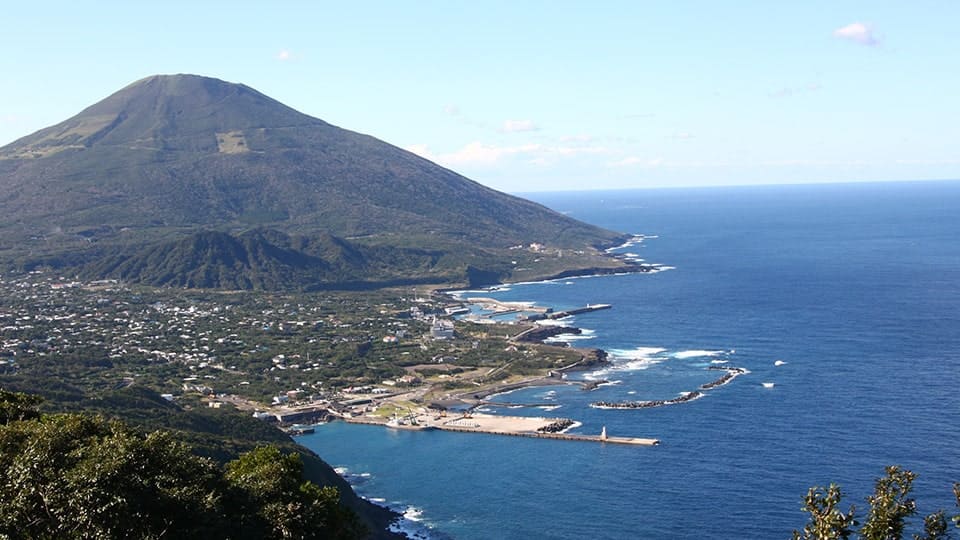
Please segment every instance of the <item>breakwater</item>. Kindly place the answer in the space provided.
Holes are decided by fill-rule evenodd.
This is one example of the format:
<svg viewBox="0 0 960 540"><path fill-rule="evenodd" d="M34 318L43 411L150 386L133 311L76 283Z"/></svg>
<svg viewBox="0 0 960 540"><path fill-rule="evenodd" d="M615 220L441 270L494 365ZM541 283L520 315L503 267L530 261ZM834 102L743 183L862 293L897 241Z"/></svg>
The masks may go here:
<svg viewBox="0 0 960 540"><path fill-rule="evenodd" d="M631 445L644 446L656 446L660 444L659 439L647 438L639 438L593 435L541 432L513 432L479 429L464 427L445 426L441 427L436 428L445 431L450 431L466 433L478 433L519 437L587 442L594 442Z"/></svg>
<svg viewBox="0 0 960 540"><path fill-rule="evenodd" d="M710 366L709 370L726 372L723 376L713 381L700 385L699 390L684 393L676 398L665 400L627 401L612 402L602 401L593 402L589 405L594 408L609 409L638 409L653 408L689 402L703 397L707 391L729 383L738 376L748 372L745 368L737 367L728 367Z"/></svg>
<svg viewBox="0 0 960 540"><path fill-rule="evenodd" d="M590 404L591 407L605 409L633 409L652 408L688 402L702 397L704 393L697 391L687 392L676 398L665 400L633 401L608 402L604 401L595 402Z"/></svg>
<svg viewBox="0 0 960 540"><path fill-rule="evenodd" d="M714 370L723 371L727 372L716 380L704 384L700 386L700 389L705 390L709 390L727 384L733 380L734 378L747 372L746 368L734 367L722 367L712 366L707 369Z"/></svg>

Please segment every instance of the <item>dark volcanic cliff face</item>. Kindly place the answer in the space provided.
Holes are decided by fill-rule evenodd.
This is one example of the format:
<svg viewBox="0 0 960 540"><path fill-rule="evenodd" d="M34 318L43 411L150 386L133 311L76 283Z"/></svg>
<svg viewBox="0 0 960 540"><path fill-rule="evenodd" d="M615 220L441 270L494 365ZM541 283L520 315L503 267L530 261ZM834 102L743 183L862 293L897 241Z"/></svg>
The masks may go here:
<svg viewBox="0 0 960 540"><path fill-rule="evenodd" d="M100 251L167 241L207 229L235 233L259 227L307 237L321 232L373 245L422 248L499 250L515 244L535 242L568 249L612 245L623 236L572 219L525 200L494 191L410 153L368 136L344 130L296 111L248 87L197 75L153 76L134 83L67 120L0 148L0 255L27 263L32 255L68 263L102 256Z"/></svg>

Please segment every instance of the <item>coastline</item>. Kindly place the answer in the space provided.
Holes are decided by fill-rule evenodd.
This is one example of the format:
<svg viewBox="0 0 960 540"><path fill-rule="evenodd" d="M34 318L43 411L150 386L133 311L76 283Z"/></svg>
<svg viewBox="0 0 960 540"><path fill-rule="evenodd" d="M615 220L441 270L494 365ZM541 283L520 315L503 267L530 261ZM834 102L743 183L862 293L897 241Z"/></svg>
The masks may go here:
<svg viewBox="0 0 960 540"><path fill-rule="evenodd" d="M525 380L496 384L451 396L457 401L467 404L471 401L475 401L473 408L480 406L488 398L527 388L566 385L579 385L585 390L595 390L603 381L570 381L565 379L563 374L573 371L583 371L609 364L608 352L602 349L592 349L576 348L582 352L581 361ZM633 235L622 244L604 249L608 257L625 264L614 267L591 267L570 269L536 278L516 281L506 280L479 286L481 290L495 290L501 286L548 282L566 279L581 279L616 275L651 274L671 269L671 267L641 263L611 252L638 244L648 237ZM380 536L425 539L433 537L436 533L408 515L410 509L393 508L382 501L361 497L369 504L379 507L393 517L387 527L373 537ZM660 445L659 439L608 437L604 431L600 436L567 436L566 431L582 426L581 422L570 420L558 433L525 433L485 431L489 434L515 436L532 436L537 438L583 440L649 446ZM439 294L467 303L456 295L478 288L455 288L437 287L431 289L431 294ZM579 333L581 329L574 327L561 327L531 341L546 344L546 339L565 333ZM399 425L389 426L384 423L354 419L350 422L379 425L389 429L421 429L416 427ZM447 428L452 432L471 432L469 429ZM567 347L569 342L548 345Z"/></svg>

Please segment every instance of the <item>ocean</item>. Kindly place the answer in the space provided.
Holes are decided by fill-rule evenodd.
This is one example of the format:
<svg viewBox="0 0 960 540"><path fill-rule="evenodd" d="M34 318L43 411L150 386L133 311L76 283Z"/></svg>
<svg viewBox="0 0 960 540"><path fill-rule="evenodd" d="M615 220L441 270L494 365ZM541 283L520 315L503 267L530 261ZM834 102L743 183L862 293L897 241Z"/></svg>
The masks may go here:
<svg viewBox="0 0 960 540"><path fill-rule="evenodd" d="M298 439L344 473L360 494L406 513L405 528L418 537L470 539L530 538L563 539L787 538L806 521L801 502L809 486L838 483L863 518L866 498L886 465L898 464L919 474L914 492L921 515L942 508L956 514L951 488L960 475L960 181L537 193L525 196L578 219L623 232L647 235L643 242L622 250L670 268L658 273L592 277L506 286L483 295L564 309L607 302L614 308L576 316L570 324L587 330L573 344L606 349L612 356L612 366L571 376L610 382L588 393L575 386L533 387L497 397L503 401L551 403L550 410L494 408L495 413L567 417L583 423L575 432L659 438L659 447L638 447L438 432L409 432L340 423L327 424ZM748 372L692 401L651 409L613 410L590 407L592 401L670 400L719 377L714 367L744 367Z"/></svg>

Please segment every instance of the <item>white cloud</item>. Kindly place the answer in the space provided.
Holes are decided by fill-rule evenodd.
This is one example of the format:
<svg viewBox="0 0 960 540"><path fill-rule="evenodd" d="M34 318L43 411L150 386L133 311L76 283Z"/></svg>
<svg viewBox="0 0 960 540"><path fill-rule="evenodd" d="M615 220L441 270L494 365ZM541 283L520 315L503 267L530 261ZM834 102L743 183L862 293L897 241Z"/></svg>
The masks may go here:
<svg viewBox="0 0 960 540"><path fill-rule="evenodd" d="M0 124L9 125L16 125L22 122L23 119L24 118L14 114L0 114Z"/></svg>
<svg viewBox="0 0 960 540"><path fill-rule="evenodd" d="M427 159L434 160L434 157L430 151L428 145L424 144L412 144L403 148L410 152L420 156Z"/></svg>
<svg viewBox="0 0 960 540"><path fill-rule="evenodd" d="M646 159L634 156L631 156L608 164L608 167L614 168L629 167L642 167L651 168L658 167L663 164L663 159L660 158Z"/></svg>
<svg viewBox="0 0 960 540"><path fill-rule="evenodd" d="M638 165L644 162L644 160L638 157L631 156L609 164L609 166L614 167L626 167Z"/></svg>
<svg viewBox="0 0 960 540"><path fill-rule="evenodd" d="M478 142L473 142L453 153L443 156L445 162L456 165L465 164L489 164L494 163L505 157L521 154L530 154L536 152L542 148L539 144L531 144L508 147L504 147L488 145Z"/></svg>
<svg viewBox="0 0 960 540"><path fill-rule="evenodd" d="M500 146L474 141L452 152L446 153L435 153L425 144L407 145L405 149L420 156L445 166L452 167L467 165L491 165L499 163L511 158L523 159L528 163L542 166L551 164L558 159L565 159L577 156L608 154L610 150L601 146L554 146L534 143L521 145L507 146Z"/></svg>
<svg viewBox="0 0 960 540"><path fill-rule="evenodd" d="M448 104L443 107L443 111L446 115L453 116L460 116L460 110L458 106L453 104Z"/></svg>
<svg viewBox="0 0 960 540"><path fill-rule="evenodd" d="M568 156L588 154L604 154L609 153L609 149L601 146L559 146L557 147L551 147L544 149L550 153L562 156Z"/></svg>
<svg viewBox="0 0 960 540"><path fill-rule="evenodd" d="M849 40L867 46L875 46L879 44L879 39L870 25L859 22L855 22L834 30L833 35L838 38Z"/></svg>
<svg viewBox="0 0 960 540"><path fill-rule="evenodd" d="M792 87L784 87L768 93L768 97L775 98L793 97L792 96L816 92L822 89L822 85L818 83L811 83L804 86Z"/></svg>
<svg viewBox="0 0 960 540"><path fill-rule="evenodd" d="M405 149L432 161L449 166L472 164L492 164L507 156L522 154L529 154L537 151L541 146L536 144L532 144L508 147L489 145L476 141L468 144L453 152L442 154L435 154L424 144L409 145Z"/></svg>
<svg viewBox="0 0 960 540"><path fill-rule="evenodd" d="M532 120L505 120L500 130L505 133L522 132L536 131L540 129Z"/></svg>
<svg viewBox="0 0 960 540"><path fill-rule="evenodd" d="M280 61L286 61L292 59L293 55L292 54L289 50L283 49L276 55L276 59Z"/></svg>

